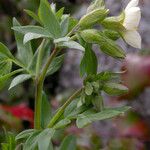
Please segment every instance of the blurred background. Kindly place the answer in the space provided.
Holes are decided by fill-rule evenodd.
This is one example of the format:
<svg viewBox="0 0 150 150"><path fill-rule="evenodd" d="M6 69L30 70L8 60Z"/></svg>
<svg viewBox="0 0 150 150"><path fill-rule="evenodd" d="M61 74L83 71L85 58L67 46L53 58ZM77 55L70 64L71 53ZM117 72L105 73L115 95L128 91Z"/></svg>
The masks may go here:
<svg viewBox="0 0 150 150"><path fill-rule="evenodd" d="M142 49L138 50L126 45L122 40L118 40L119 43L127 53L127 58L123 61L117 61L109 57L98 51L95 45L94 49L97 54L99 61L99 71L108 70L116 71L127 70L124 74L120 75L123 82L129 89L129 93L121 97L108 97L107 95L103 95L107 106L118 106L124 104L132 105L132 110L125 115L115 119L93 123L93 124L83 129L77 129L73 123L69 128L65 129L65 134L75 134L77 137L78 150L150 150L150 10L150 0L140 0L140 5L142 12L142 21L139 30L142 37ZM34 96L34 87L33 82L29 81L16 87L8 92L8 85L0 89L0 143L3 142L4 131L3 127L10 131L17 133L25 129L32 128L33 124ZM52 110L56 110L63 102L65 98L69 96L74 89L79 88L82 84L82 80L79 75L79 70L80 60L82 56L82 53L72 50L67 50L63 67L57 72L50 77L47 78L45 82L45 90L50 102L52 106ZM0 0L0 41L9 47L15 55L16 49L16 45L12 29L11 31L12 22L12 18L16 17L22 25L35 24L34 20L27 16L23 10L24 9L28 9L37 12L39 0ZM90 0L49 0L52 2L56 3L57 9L65 6L65 13L71 13L74 17L79 18L85 13L87 8L90 3ZM106 6L110 9L111 15L116 15L120 13L122 9L125 7L129 0L106 0ZM60 131L53 141L56 146L60 144L60 142L64 136L63 131ZM36 47L40 43L33 41L32 45Z"/></svg>

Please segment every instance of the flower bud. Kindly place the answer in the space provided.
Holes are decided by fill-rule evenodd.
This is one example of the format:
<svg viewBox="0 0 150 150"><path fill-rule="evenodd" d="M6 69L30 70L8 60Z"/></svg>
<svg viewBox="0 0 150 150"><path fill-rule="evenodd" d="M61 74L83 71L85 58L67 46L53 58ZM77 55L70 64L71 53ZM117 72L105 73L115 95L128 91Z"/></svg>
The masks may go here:
<svg viewBox="0 0 150 150"><path fill-rule="evenodd" d="M120 46L119 46L112 40L107 37L106 37L104 33L97 30L91 29L87 29L89 30L85 30L80 33L81 36L86 42L91 43L99 44L102 51L108 55L113 57L116 58L123 58L125 57L125 53Z"/></svg>
<svg viewBox="0 0 150 150"><path fill-rule="evenodd" d="M125 28L122 23L122 22L124 19L124 13L120 13L122 14L116 17L109 17L103 20L101 24L106 28L109 29L114 30L120 32L120 31L124 31L125 29Z"/></svg>
<svg viewBox="0 0 150 150"><path fill-rule="evenodd" d="M94 10L87 14L82 17L79 22L80 27L85 28L89 27L99 22L103 21L108 13L108 10L106 9L97 9L95 10Z"/></svg>

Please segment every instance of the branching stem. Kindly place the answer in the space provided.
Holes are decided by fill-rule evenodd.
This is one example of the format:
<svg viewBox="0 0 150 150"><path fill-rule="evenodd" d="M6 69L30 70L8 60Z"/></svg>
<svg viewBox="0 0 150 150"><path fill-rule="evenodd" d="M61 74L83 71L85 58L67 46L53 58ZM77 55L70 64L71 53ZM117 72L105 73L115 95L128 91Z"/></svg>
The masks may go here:
<svg viewBox="0 0 150 150"><path fill-rule="evenodd" d="M48 125L49 128L53 127L53 124L54 126L57 121L62 115L65 109L75 98L81 94L82 90L82 88L78 90L73 94L73 95L69 97L67 101L63 104L63 106L59 108L59 109L51 120L49 124Z"/></svg>
<svg viewBox="0 0 150 150"><path fill-rule="evenodd" d="M55 48L49 57L45 65L42 70L40 75L38 76L40 77L37 77L35 85L36 86L35 99L35 109L34 124L34 128L37 129L41 129L41 107L42 97L43 85L46 75L48 68L53 60L57 54L57 52L58 52L56 48Z"/></svg>

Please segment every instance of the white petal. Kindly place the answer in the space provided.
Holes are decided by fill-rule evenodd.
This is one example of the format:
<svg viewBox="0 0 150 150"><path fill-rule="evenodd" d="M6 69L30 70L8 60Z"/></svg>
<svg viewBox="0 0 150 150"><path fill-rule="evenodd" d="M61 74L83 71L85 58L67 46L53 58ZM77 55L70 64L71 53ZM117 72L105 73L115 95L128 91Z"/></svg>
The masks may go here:
<svg viewBox="0 0 150 150"><path fill-rule="evenodd" d="M139 0L131 0L128 4L125 10L127 10L131 8L131 7L135 7L138 6Z"/></svg>
<svg viewBox="0 0 150 150"><path fill-rule="evenodd" d="M133 7L131 8L127 11L125 11L125 15L124 24L123 22L124 27L128 30L133 30L138 29L136 28L140 25L139 24L141 17L141 11L139 7Z"/></svg>
<svg viewBox="0 0 150 150"><path fill-rule="evenodd" d="M141 47L141 38L140 34L136 31L128 31L124 33L123 37L126 42L127 43L133 47L138 48L140 49Z"/></svg>

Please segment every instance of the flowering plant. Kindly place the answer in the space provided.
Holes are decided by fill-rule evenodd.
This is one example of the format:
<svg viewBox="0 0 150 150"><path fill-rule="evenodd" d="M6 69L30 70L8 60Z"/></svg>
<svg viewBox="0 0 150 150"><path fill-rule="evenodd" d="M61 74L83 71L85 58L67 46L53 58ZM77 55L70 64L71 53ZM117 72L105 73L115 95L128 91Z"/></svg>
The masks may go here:
<svg viewBox="0 0 150 150"><path fill-rule="evenodd" d="M37 14L29 10L25 10L26 13L34 19L38 23L34 25L21 26L19 22L14 18L13 21L13 28L17 45L17 57L13 56L8 48L4 44L0 43L0 59L1 71L0 82L2 86L9 78L14 77L10 85L9 90L31 78L35 84L35 101L34 124L34 129L26 130L20 133L15 137L11 135L8 135L7 142L2 144L2 150L10 149L12 150L16 147L25 150L52 150L56 147L52 144L53 138L57 130L67 127L74 119L78 128L82 128L87 125L95 121L107 119L120 115L128 110L131 107L125 106L114 108L108 108L104 105L104 101L102 95L102 91L109 95L116 96L127 93L128 91L127 87L123 86L118 78L120 73L117 73L108 71L98 72L97 70L98 64L97 57L92 47L93 44L97 44L102 52L116 59L125 59L125 53L121 47L116 42L116 40L122 37L129 45L140 48L141 39L140 36L136 30L140 19L140 10L138 6L138 0L131 0L131 1L123 12L118 17L108 17L109 11L105 6L104 0L96 0L88 7L87 12L79 21L67 14L64 14L64 7L57 11L54 4L49 4L47 0L40 0L40 5ZM65 48L80 50L83 54L80 66L80 74L83 79L83 86L72 94L60 108L53 114L51 114L49 104L43 87L45 78L55 72L60 68L64 58L65 52L61 50ZM68 148L75 139L69 136L64 139L59 148L60 150L64 150L64 147ZM39 39L43 39L37 49L32 49L32 45L31 40ZM20 68L12 72L12 63L20 67ZM100 25L104 28L100 30L94 28L95 25ZM74 145L71 145L72 149L75 149Z"/></svg>

